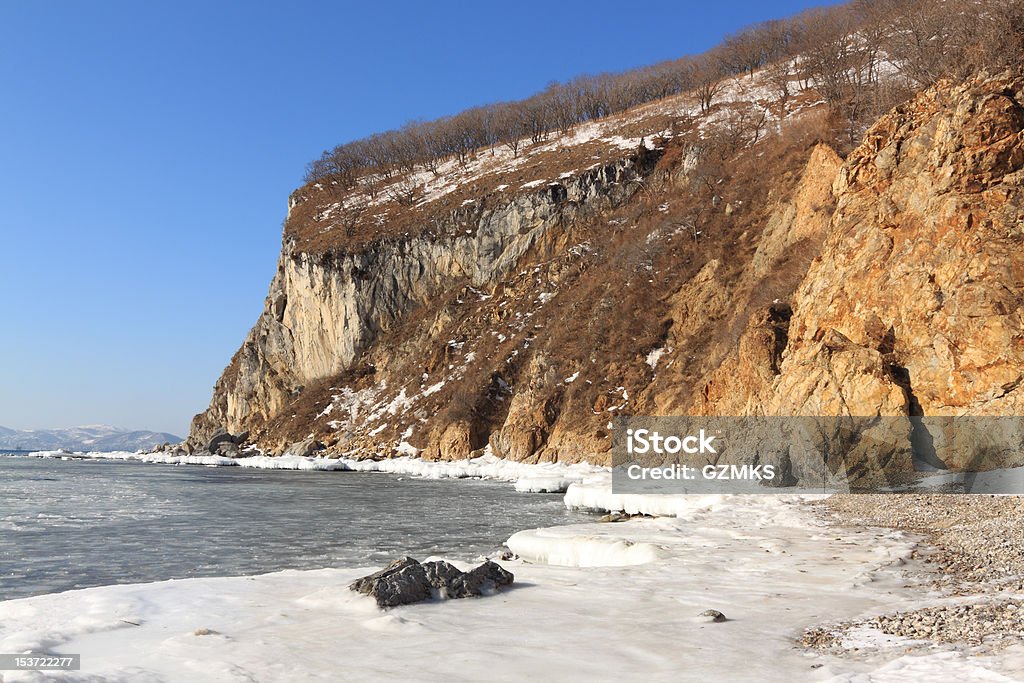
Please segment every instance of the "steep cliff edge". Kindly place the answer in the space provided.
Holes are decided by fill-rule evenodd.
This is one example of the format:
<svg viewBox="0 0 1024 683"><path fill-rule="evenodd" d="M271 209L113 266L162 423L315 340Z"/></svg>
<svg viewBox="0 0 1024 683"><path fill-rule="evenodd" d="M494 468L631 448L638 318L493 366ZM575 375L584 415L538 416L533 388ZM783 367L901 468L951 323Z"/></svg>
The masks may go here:
<svg viewBox="0 0 1024 683"><path fill-rule="evenodd" d="M217 429L244 433L261 449L279 454L297 442L317 440L330 452L372 456L417 452L428 458L461 458L489 444L496 454L519 460L607 460L612 416L619 414L822 415L1019 414L1024 345L1021 327L1024 82L1005 76L935 86L881 118L845 162L806 127L814 112L778 122L775 134L715 157L698 127L637 141L581 172L568 165L511 193L493 186L415 227L358 240L321 230L314 241L298 228L335 207L307 187L289 218L284 248L263 314L215 387L211 407L194 420L189 442L201 449Z"/></svg>
<svg viewBox="0 0 1024 683"><path fill-rule="evenodd" d="M296 248L296 239L287 237L262 315L216 384L210 408L193 420L189 439L201 446L220 428L235 433L258 430L279 413L310 384L351 370L367 347L410 312L455 287L487 288L505 277L527 252L549 254L555 230L622 203L640 188L640 181L651 171L659 155L649 153L627 157L558 182L507 198L496 192L432 222L432 231L373 240L352 250L303 251Z"/></svg>

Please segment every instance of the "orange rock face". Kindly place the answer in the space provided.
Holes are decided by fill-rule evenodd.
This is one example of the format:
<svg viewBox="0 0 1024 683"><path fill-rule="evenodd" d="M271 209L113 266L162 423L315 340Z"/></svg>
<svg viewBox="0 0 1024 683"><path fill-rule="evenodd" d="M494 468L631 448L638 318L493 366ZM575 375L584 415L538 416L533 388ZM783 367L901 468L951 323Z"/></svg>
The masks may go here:
<svg viewBox="0 0 1024 683"><path fill-rule="evenodd" d="M1019 102L1024 84L994 78L953 88L940 86L886 116L868 131L866 142L850 156L834 183L837 204L823 248L794 296L788 346L778 379L772 384L777 398L770 408L781 413L820 411L826 414L901 414L915 401L924 415L1020 415L1023 395L1016 390L1024 374L1021 296L1024 291L1024 228L1021 211L1024 152L1024 113Z"/></svg>

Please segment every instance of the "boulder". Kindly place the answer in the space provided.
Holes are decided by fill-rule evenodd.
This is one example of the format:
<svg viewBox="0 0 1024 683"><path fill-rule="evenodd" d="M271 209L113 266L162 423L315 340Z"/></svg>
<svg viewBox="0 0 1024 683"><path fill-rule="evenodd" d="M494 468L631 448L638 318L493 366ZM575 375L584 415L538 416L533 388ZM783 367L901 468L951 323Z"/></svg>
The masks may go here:
<svg viewBox="0 0 1024 683"><path fill-rule="evenodd" d="M488 559L481 565L455 578L451 583L448 589L449 597L461 597L478 596L490 593L503 587L512 584L514 580L514 575L499 565Z"/></svg>
<svg viewBox="0 0 1024 683"><path fill-rule="evenodd" d="M392 607L435 598L460 598L485 595L513 583L515 575L489 560L468 572L463 572L453 565L444 561L433 561L422 564L410 557L403 557L396 560L380 571L357 580L348 586L352 590L373 597L380 607Z"/></svg>
<svg viewBox="0 0 1024 683"><path fill-rule="evenodd" d="M214 432L207 444L206 450L211 453L217 453L218 446L223 443L234 443L234 437L225 429L221 428Z"/></svg>
<svg viewBox="0 0 1024 683"><path fill-rule="evenodd" d="M439 590L446 589L454 580L463 575L463 572L453 565L445 561L431 561L423 564L428 580L433 587Z"/></svg>
<svg viewBox="0 0 1024 683"><path fill-rule="evenodd" d="M402 557L390 564L382 570L353 582L349 587L353 591L372 596L380 607L391 607L423 601L432 597L432 587L424 567L415 559L408 557Z"/></svg>
<svg viewBox="0 0 1024 683"><path fill-rule="evenodd" d="M309 457L325 449L325 446L319 441L311 437L299 442L295 442L288 447L285 453L288 455L293 455L303 457Z"/></svg>
<svg viewBox="0 0 1024 683"><path fill-rule="evenodd" d="M218 444L215 451L210 451L214 454L230 458L236 458L240 456L241 452L239 447L234 441L223 441Z"/></svg>

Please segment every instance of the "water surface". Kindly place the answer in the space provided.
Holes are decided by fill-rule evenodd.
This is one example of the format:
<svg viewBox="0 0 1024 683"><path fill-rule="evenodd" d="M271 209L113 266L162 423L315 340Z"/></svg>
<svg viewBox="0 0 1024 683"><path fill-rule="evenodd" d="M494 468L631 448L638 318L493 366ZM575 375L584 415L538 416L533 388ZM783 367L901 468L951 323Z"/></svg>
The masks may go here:
<svg viewBox="0 0 1024 683"><path fill-rule="evenodd" d="M287 569L381 565L405 553L421 559L431 554L469 561L498 548L507 537L519 529L579 522L589 517L564 510L561 495L517 494L509 483L474 480L426 480L379 473L261 470L232 467L172 466L118 461L49 459L0 456L0 600L93 586L205 576L244 575Z"/></svg>

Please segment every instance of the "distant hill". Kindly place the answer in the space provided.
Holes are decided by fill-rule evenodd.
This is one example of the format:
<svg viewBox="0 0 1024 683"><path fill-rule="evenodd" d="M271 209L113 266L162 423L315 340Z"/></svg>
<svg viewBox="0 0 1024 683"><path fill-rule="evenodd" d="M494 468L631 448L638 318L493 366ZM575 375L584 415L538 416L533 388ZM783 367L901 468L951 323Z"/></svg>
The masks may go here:
<svg viewBox="0 0 1024 683"><path fill-rule="evenodd" d="M16 430L0 426L0 449L21 450L49 450L61 448L74 451L133 451L141 449L149 449L166 442L175 443L180 442L182 438L172 434L142 430L129 430L106 425L89 425L62 429L42 430Z"/></svg>

